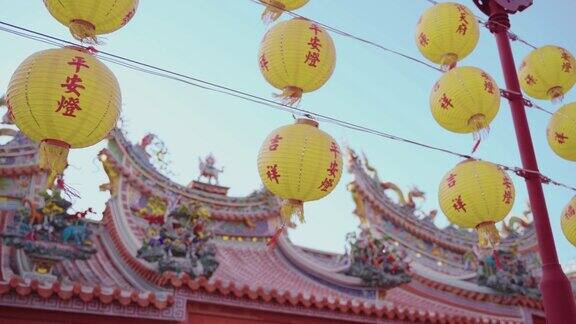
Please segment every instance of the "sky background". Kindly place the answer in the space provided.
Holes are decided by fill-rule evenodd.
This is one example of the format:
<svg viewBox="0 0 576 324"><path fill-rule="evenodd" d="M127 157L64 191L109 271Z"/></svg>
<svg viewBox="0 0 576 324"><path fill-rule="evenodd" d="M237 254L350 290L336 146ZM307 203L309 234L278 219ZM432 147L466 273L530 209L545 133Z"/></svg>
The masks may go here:
<svg viewBox="0 0 576 324"><path fill-rule="evenodd" d="M293 121L291 115L236 98L207 91L107 63L117 77L122 90L125 131L132 142L139 141L148 131L156 134L167 144L173 181L185 185L198 176L198 158L212 152L216 156L218 166L226 166L219 182L230 187L231 196L244 196L261 186L256 166L256 157L262 141L273 129ZM259 19L263 7L248 0L222 0L164 1L142 0L134 18L126 27L104 37L103 50L268 98L276 91L261 76L257 63L257 54L260 41L267 28ZM339 35L333 35L337 53L337 65L331 80L316 92L305 94L300 107L358 124L464 153L469 153L473 141L471 135L459 135L446 131L435 122L429 110L428 99L432 86L441 74L424 66ZM355 1L333 0L312 0L297 13L422 59L414 42L415 26L419 16L431 5L424 0L369 0ZM322 128L338 140L341 146L349 145L359 153L365 152L383 180L395 182L407 192L414 184L427 193L427 201L421 205L424 211L438 208L437 189L442 176L460 161L455 157L322 123ZM296 244L329 251L343 252L346 233L356 229L358 222L352 212L354 205L345 185L354 179L346 173L333 193L324 199L305 204L307 222L290 231L290 237ZM552 44L561 46L576 54L573 15L576 5L573 0L535 1L534 5L523 13L512 17L512 30L536 46ZM97 152L105 146L103 142L90 148L72 151L69 158L71 166L66 173L67 183L81 192L82 199L73 206L80 211L90 206L101 212L109 195L98 191L98 186L108 181L96 158ZM50 16L41 1L16 1L0 0L0 20L72 41L67 29ZM508 104L504 99L499 113L491 126L491 133L476 153L476 157L508 165L521 166ZM546 141L545 131L549 118L547 114L531 109L527 111L541 173L574 186L576 165L553 154ZM28 55L51 46L0 31L0 89L5 89L14 70ZM561 262L566 263L576 257L575 250L564 237L560 228L560 212L575 193L559 187L544 186L545 194ZM493 36L482 27L478 47L460 65L472 65L483 69L493 76L501 87L504 83ZM513 176L517 193L513 214L521 214L528 196L523 179ZM529 47L515 41L513 48L517 64L530 51ZM576 89L565 95L564 104L576 100ZM446 218L440 213L435 223L442 228L448 224ZM554 111L561 106L537 100L543 106ZM470 0L461 2L481 16Z"/></svg>

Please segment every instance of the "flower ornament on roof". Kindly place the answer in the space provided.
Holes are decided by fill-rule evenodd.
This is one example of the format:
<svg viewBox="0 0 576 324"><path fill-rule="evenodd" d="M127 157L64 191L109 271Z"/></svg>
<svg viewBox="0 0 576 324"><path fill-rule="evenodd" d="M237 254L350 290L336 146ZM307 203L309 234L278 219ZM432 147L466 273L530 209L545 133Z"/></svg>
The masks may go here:
<svg viewBox="0 0 576 324"><path fill-rule="evenodd" d="M211 216L209 208L197 202L192 202L177 207L169 213L166 222L159 223L149 222L141 248L137 252L137 256L151 263L157 263L159 273L170 272L184 272L194 278L199 277L210 277L218 267L218 262L216 258L216 247L211 241L212 235L208 226Z"/></svg>
<svg viewBox="0 0 576 324"><path fill-rule="evenodd" d="M364 284L377 287L384 289L391 289L411 281L411 277L409 273L409 265L406 261L406 253L403 251L387 237L376 237L370 229L363 228L358 236L354 233L349 233L347 236L349 267L343 272L348 275L361 278Z"/></svg>

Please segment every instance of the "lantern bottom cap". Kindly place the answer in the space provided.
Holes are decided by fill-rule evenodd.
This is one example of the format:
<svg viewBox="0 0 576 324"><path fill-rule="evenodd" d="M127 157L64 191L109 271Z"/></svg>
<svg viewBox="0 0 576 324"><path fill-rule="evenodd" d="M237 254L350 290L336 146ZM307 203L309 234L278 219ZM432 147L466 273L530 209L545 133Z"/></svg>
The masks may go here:
<svg viewBox="0 0 576 324"><path fill-rule="evenodd" d="M457 54L453 53L447 53L442 56L440 60L441 68L445 72L450 70L456 67L458 59L459 59Z"/></svg>
<svg viewBox="0 0 576 324"><path fill-rule="evenodd" d="M80 41L84 43L94 44L98 44L98 41L96 37L95 25L88 21L80 19L72 19L69 24L69 28L72 35L75 39Z"/></svg>

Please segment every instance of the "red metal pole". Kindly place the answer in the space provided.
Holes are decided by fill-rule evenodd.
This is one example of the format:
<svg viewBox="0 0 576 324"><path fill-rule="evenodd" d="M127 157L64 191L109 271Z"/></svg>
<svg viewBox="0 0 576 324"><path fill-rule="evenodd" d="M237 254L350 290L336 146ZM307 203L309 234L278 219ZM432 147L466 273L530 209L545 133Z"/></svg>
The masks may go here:
<svg viewBox="0 0 576 324"><path fill-rule="evenodd" d="M530 202L532 208L540 255L542 263L542 279L540 287L543 299L547 322L555 324L576 323L576 308L570 283L559 264L540 178L528 172L525 177ZM521 92L513 56L507 32L510 26L508 15L500 5L492 0L489 2L490 16L488 21L491 32L495 35L507 90L517 93ZM510 95L508 99L511 107L512 116L523 168L527 170L538 171L538 168L522 96L518 95Z"/></svg>

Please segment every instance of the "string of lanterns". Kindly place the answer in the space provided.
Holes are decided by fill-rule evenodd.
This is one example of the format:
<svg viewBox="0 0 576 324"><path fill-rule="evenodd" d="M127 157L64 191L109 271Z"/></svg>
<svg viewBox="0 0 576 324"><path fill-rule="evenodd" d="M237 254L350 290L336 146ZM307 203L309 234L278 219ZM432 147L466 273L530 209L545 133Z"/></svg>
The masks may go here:
<svg viewBox="0 0 576 324"><path fill-rule="evenodd" d="M27 136L40 143L40 166L49 170L52 181L65 170L68 149L90 146L104 138L116 122L121 106L119 85L111 71L84 48L66 48L36 53L22 63L12 77L7 94L7 104L16 124ZM442 127L457 133L473 133L479 140L498 112L500 99L494 80L486 73L474 67L456 67L456 63L471 53L477 44L479 35L478 23L469 9L459 4L443 3L430 8L421 18L417 27L416 44L424 56L447 71L435 85L430 98L430 105L434 117ZM341 177L342 161L338 145L329 135L318 129L318 122L308 119L298 119L296 123L274 131L263 144L258 160L259 173L266 187L283 199L282 223L293 227L292 216L297 215L303 220L302 202L319 199L329 194ZM333 42L327 31L307 19L297 18L276 24L264 36L258 57L261 72L269 83L282 91L280 98L289 105L297 105L303 93L317 90L330 78L335 66L335 51ZM499 241L492 225L506 216L514 200L514 190L505 171L497 165L480 161L464 161L450 172L441 183L440 197L442 209L451 221L463 227L474 227L479 232L480 246L492 246ZM522 90L534 98L558 101L575 84L574 57L564 49L548 45L531 53L523 62L519 72ZM97 36L115 31L125 25L134 15L139 1L127 1L112 11L114 15L87 15L97 1L74 1L77 6L70 6L68 1L45 0L45 5L54 17L69 28L75 38L84 42L98 43ZM547 135L551 148L561 157L574 161L573 143L569 139L574 136L574 105L567 104L555 113L549 124ZM278 7L292 10L302 6L308 1L288 1L260 0L270 4L263 15L264 20L272 21L279 18ZM21 78L26 70L42 75L48 65L60 72L52 74L50 80L63 79L46 86L37 80ZM478 197L492 196L494 213L479 213ZM477 213L463 223L454 212L469 211ZM459 175L461 186L450 186L453 173ZM271 142L279 138L285 139L286 149ZM565 235L565 216L570 213L570 204L563 213L562 225ZM113 1L100 0L103 9ZM318 161L330 162L326 167ZM280 186L280 175L285 178ZM494 197L503 198L498 203ZM66 72L72 67L74 73Z"/></svg>
<svg viewBox="0 0 576 324"><path fill-rule="evenodd" d="M473 51L478 41L478 23L470 10L463 5L454 3L440 3L431 7L421 16L416 29L416 44L422 55L434 63L441 64L446 73L434 85L430 99L431 111L436 121L445 129L458 133L474 133L477 140L473 152L499 110L500 98L495 81L486 72L474 67L455 67L457 63ZM512 208L515 193L514 188L505 170L488 162L468 160L459 164L447 174L441 182L438 195L441 209L451 222L464 228L475 228L479 238L478 245L483 248L492 248L500 241L494 224L503 220ZM567 50L557 46L546 46L533 50L522 62L518 74L522 90L528 95L537 99L547 99L557 103L576 83L575 59ZM569 160L576 160L576 141L571 138L576 136L576 103L563 106L553 115L547 128L547 138L550 146L557 155ZM565 208L561 220L563 231L569 241L576 245L576 221L574 215L574 200Z"/></svg>
<svg viewBox="0 0 576 324"><path fill-rule="evenodd" d="M46 187L51 189L67 167L67 158L70 149L87 147L97 143L104 139L116 124L121 111L121 96L119 84L112 71L96 58L91 51L79 46L67 46L67 47L42 51L35 53L22 62L13 74L6 95L6 103L12 120L21 131L32 140L40 143L39 154L39 167L48 171ZM139 0L114 1L110 0L45 0L44 4L54 18L69 28L72 36L78 40L89 43L98 43L97 36L115 31L130 21L136 10Z"/></svg>

